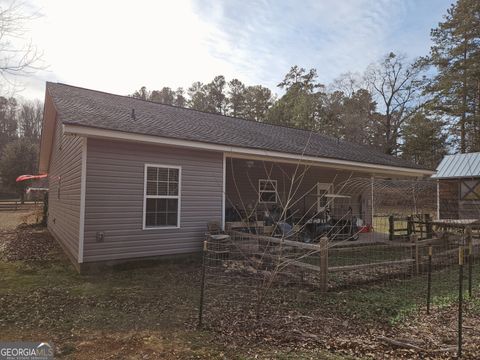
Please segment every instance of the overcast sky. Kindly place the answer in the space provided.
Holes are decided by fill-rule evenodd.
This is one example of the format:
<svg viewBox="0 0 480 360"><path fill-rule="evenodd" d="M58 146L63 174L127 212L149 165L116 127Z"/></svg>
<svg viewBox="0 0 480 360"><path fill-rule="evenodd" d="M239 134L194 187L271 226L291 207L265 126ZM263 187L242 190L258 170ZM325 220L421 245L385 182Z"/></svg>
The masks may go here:
<svg viewBox="0 0 480 360"><path fill-rule="evenodd" d="M426 55L430 46L429 30L438 24L452 0L306 0L302 1L266 0L213 0L129 1L83 0L79 1L27 0L27 6L40 12L42 16L30 23L29 36L44 54L43 59L48 68L27 79L22 79L26 89L19 94L27 98L43 98L45 81L54 81L121 94L128 94L144 85L151 90L165 86L186 88L194 81L210 81L215 75L222 74L229 79L236 77L248 84L261 84L277 91L275 87L292 65L317 68L320 81L327 84L341 74L350 71L363 71L368 64L390 51L404 53L411 57Z"/></svg>

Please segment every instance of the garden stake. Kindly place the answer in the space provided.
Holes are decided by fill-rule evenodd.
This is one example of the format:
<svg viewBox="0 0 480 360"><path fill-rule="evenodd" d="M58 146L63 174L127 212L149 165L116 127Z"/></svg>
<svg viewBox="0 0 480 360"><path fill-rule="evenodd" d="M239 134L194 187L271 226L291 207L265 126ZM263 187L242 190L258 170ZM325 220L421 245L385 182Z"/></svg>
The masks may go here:
<svg viewBox="0 0 480 360"><path fill-rule="evenodd" d="M468 286L469 298L472 298L472 284L473 278L472 280L473 274L473 247L471 239L470 239L469 243L468 262Z"/></svg>
<svg viewBox="0 0 480 360"><path fill-rule="evenodd" d="M459 295L458 318L458 344L457 357L460 358L462 357L462 333L463 311L463 276L464 254L464 249L462 245L459 248Z"/></svg>
<svg viewBox="0 0 480 360"><path fill-rule="evenodd" d="M432 256L433 250L432 245L430 245L428 251L428 266L427 285L427 314L430 314L431 290L431 281L432 261Z"/></svg>
<svg viewBox="0 0 480 360"><path fill-rule="evenodd" d="M203 309L204 296L205 280L206 265L205 261L207 249L207 241L204 241L203 251L202 256L202 267L201 282L200 303L199 307L199 311L198 328L202 327Z"/></svg>

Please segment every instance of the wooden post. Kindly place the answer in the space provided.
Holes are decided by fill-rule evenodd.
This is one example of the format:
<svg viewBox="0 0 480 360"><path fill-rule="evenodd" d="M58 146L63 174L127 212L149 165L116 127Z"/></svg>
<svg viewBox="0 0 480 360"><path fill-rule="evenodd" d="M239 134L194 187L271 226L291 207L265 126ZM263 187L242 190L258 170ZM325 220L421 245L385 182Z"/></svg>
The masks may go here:
<svg viewBox="0 0 480 360"><path fill-rule="evenodd" d="M394 216L392 215L390 216L389 217L389 239L390 241L394 240L394 235L395 230L394 223Z"/></svg>
<svg viewBox="0 0 480 360"><path fill-rule="evenodd" d="M425 219L427 238L429 239L433 238L433 229L432 220L430 214L425 214Z"/></svg>
<svg viewBox="0 0 480 360"><path fill-rule="evenodd" d="M411 242L413 243L414 249L414 258L415 272L417 276L420 272L420 258L418 240L418 235L414 234L412 234L410 238L411 238Z"/></svg>
<svg viewBox="0 0 480 360"><path fill-rule="evenodd" d="M409 236L410 237L414 231L413 232L414 228L413 218L412 216L408 216L407 219L407 236Z"/></svg>
<svg viewBox="0 0 480 360"><path fill-rule="evenodd" d="M328 288L328 238L323 236L320 240L319 244L320 248L320 289L322 293L326 292Z"/></svg>

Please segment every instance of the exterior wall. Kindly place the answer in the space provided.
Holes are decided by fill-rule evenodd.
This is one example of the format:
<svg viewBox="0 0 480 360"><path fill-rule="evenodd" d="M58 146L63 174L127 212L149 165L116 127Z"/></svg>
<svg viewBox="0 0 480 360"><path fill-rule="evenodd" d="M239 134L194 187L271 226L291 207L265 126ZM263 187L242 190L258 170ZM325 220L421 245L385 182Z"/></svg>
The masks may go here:
<svg viewBox="0 0 480 360"><path fill-rule="evenodd" d="M79 262L79 248L80 226L82 155L83 142L85 139L79 137L67 136L63 134L61 122L57 120L48 174L49 183L48 208L48 229L60 243L74 262ZM46 112L45 116L52 116L50 112L54 112L54 109L46 104Z"/></svg>
<svg viewBox="0 0 480 360"><path fill-rule="evenodd" d="M468 178L459 180L460 184L459 185L460 198L459 203L459 217L463 219L480 219L480 185L477 185L480 183L480 179L476 178ZM464 182L470 186L468 187L462 187L461 183ZM462 198L469 193L469 199ZM470 187L473 187L473 192L470 192Z"/></svg>
<svg viewBox="0 0 480 360"><path fill-rule="evenodd" d="M439 180L439 205L440 219L459 219L459 180Z"/></svg>
<svg viewBox="0 0 480 360"><path fill-rule="evenodd" d="M312 167L301 167L297 169L296 165L290 164L256 161L250 162L251 168L247 164L248 160L238 159L227 159L226 174L226 209L234 206L239 209L257 209L257 214L272 206L268 204L258 204L258 179L269 179L276 180L281 204L285 204L288 198L291 197L292 211L297 210L301 213L307 212L316 213L316 198L307 194L316 194L316 183L334 183L334 192L337 192L342 182L346 181L352 173L345 171L339 171L330 168ZM360 217L367 223L371 222L370 200L371 196L369 182L358 187L353 188L347 185L344 189L346 193L353 190L351 199L334 199L333 213L342 217L351 205L354 215ZM296 174L296 179L291 191L292 177ZM357 174L353 175L368 178L369 174Z"/></svg>
<svg viewBox="0 0 480 360"><path fill-rule="evenodd" d="M480 201L474 201L470 200L468 201L464 201L460 200L459 203L459 218L464 219L480 219Z"/></svg>
<svg viewBox="0 0 480 360"><path fill-rule="evenodd" d="M85 216L84 262L102 261L197 252L201 250L207 223L212 220L221 221L222 215L223 180L223 153L160 146L94 139L89 138L88 142L87 157ZM142 230L143 220L144 184L144 167L146 163L152 164L181 166L181 200L180 229L152 229ZM96 237L97 232L104 232L104 240L98 243Z"/></svg>

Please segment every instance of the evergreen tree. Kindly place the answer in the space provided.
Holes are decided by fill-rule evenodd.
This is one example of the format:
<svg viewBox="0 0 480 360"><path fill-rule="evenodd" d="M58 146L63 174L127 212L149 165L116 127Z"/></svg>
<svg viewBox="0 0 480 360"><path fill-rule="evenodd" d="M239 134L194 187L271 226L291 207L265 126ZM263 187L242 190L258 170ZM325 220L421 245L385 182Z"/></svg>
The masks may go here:
<svg viewBox="0 0 480 360"><path fill-rule="evenodd" d="M271 90L263 86L259 85L245 87L245 107L242 115L246 118L251 119L262 122L266 121L268 112L274 102Z"/></svg>
<svg viewBox="0 0 480 360"><path fill-rule="evenodd" d="M426 62L435 67L436 73L426 90L426 94L433 95L429 104L429 109L443 116L453 123L452 132L458 138L460 152L480 151L480 0L459 0L448 9L443 21L439 23L438 27L431 31L431 38L434 43Z"/></svg>
<svg viewBox="0 0 480 360"><path fill-rule="evenodd" d="M187 101L185 97L183 88L179 87L175 92L175 97L174 104L175 106L184 107L187 105Z"/></svg>
<svg viewBox="0 0 480 360"><path fill-rule="evenodd" d="M175 93L171 88L167 87L164 87L160 90L153 90L150 94L148 100L155 102L156 102L169 105L173 105L175 101L176 94Z"/></svg>
<svg viewBox="0 0 480 360"><path fill-rule="evenodd" d="M274 124L283 125L305 129L314 130L317 128L318 113L322 93L320 90L325 87L317 82L317 74L315 69L310 69L308 72L304 69L294 65L277 86L286 91L284 95L275 103L269 111L267 117L269 122Z"/></svg>
<svg viewBox="0 0 480 360"><path fill-rule="evenodd" d="M447 135L443 130L445 124L441 121L433 119L429 119L424 112L418 112L407 122L403 128L403 143L401 147L402 153L402 157L415 163L433 169L437 166L440 161L447 153Z"/></svg>
<svg viewBox="0 0 480 360"><path fill-rule="evenodd" d="M229 114L234 117L241 117L245 116L246 87L241 81L237 79L232 79L228 84L228 94Z"/></svg>
<svg viewBox="0 0 480 360"><path fill-rule="evenodd" d="M220 114L225 114L227 111L227 97L225 93L226 83L225 77L222 75L217 75L213 80L213 81L206 85L205 89L208 107L207 105L207 111Z"/></svg>
<svg viewBox="0 0 480 360"><path fill-rule="evenodd" d="M189 87L187 91L189 98L187 103L189 108L201 111L209 111L210 109L207 92L207 87L201 82L197 81L192 84L190 88Z"/></svg>

